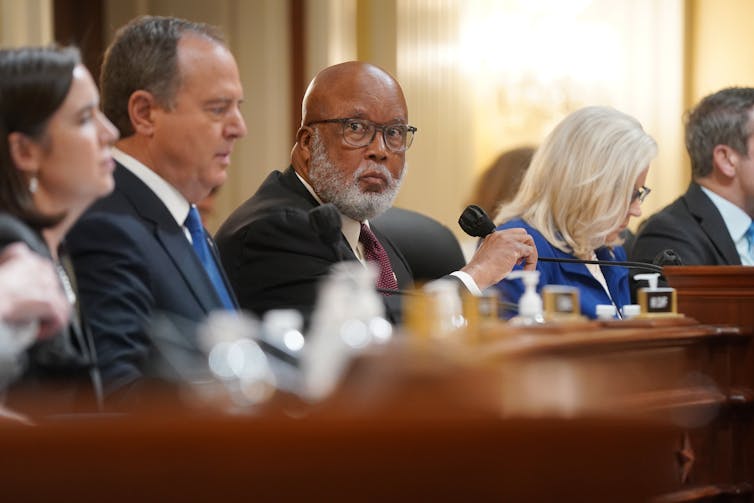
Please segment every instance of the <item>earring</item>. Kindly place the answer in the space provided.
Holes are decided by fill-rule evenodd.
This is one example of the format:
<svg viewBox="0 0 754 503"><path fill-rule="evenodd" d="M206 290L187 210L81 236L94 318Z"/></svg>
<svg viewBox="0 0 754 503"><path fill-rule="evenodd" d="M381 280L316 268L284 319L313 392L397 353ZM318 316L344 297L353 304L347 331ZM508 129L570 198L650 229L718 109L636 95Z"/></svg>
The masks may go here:
<svg viewBox="0 0 754 503"><path fill-rule="evenodd" d="M36 176L34 176L30 179L29 184L29 190L32 194L36 192L38 188L38 180Z"/></svg>

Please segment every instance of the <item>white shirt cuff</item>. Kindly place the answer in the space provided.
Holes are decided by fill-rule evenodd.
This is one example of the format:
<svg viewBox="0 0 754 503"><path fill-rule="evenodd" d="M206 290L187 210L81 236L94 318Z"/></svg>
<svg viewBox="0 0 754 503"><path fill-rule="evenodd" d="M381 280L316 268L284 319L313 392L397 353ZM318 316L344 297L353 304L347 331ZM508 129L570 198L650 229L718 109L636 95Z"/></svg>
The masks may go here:
<svg viewBox="0 0 754 503"><path fill-rule="evenodd" d="M475 296L481 296L482 293L478 286L472 277L468 273L461 271L455 271L449 274L459 279L464 285L471 294Z"/></svg>

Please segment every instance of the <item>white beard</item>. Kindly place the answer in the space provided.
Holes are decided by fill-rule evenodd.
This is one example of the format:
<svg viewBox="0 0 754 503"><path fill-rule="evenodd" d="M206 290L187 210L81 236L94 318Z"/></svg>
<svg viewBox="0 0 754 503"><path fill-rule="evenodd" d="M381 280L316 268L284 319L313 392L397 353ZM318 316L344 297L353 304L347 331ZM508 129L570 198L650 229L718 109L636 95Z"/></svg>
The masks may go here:
<svg viewBox="0 0 754 503"><path fill-rule="evenodd" d="M316 131L312 135L311 150L311 157L309 169L309 177L311 184L315 191L324 202L334 204L340 213L360 222L373 218L381 214L391 206L399 190L405 170L405 165L400 178L394 178L386 166L371 161L357 170L350 179L338 169L331 161L324 144ZM387 186L385 190L379 193L361 191L358 185L358 180L365 171L378 171L387 179Z"/></svg>

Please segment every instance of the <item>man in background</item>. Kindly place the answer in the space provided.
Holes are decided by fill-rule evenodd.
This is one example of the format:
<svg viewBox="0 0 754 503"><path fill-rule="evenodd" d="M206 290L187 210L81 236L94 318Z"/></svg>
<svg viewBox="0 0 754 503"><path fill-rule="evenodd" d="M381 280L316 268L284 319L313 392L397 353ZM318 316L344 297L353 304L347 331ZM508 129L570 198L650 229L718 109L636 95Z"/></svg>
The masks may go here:
<svg viewBox="0 0 754 503"><path fill-rule="evenodd" d="M385 292L410 287L412 283L411 271L400 251L369 221L390 207L397 194L406 169L405 152L410 146L416 129L409 125L405 99L399 83L384 70L364 62L347 62L324 69L311 82L303 100L302 121L291 156L291 166L284 172L274 171L263 183L255 194L235 211L220 228L216 236L222 259L241 306L258 314L277 308L295 308L308 315L315 304L318 284L334 263L343 260L373 261L378 264L377 287ZM520 228L488 235L468 265L452 274L475 293L497 282L519 262L526 262L528 270L536 265L536 250L530 236ZM308 212L323 203L333 203L341 215L342 231L333 243L324 243L309 223ZM400 320L400 295L384 295L388 313L394 323Z"/></svg>
<svg viewBox="0 0 754 503"><path fill-rule="evenodd" d="M631 253L632 260L651 261L665 250L674 250L684 265L754 265L752 245L754 238L754 226L751 221L754 216L754 127L754 88L727 88L706 97L687 115L685 141L691 161L692 180L685 194L647 220L640 229Z"/></svg>
<svg viewBox="0 0 754 503"><path fill-rule="evenodd" d="M105 54L100 83L104 113L122 132L113 154L116 163L114 192L91 207L68 236L68 243L77 271L81 299L92 329L107 393L127 390L145 377L149 377L159 357L150 325L157 314L194 324L201 321L214 309L235 309L235 302L220 265L200 223L195 204L225 181L234 143L247 132L239 108L243 94L236 62L217 31L208 26L179 19L148 16L136 19L121 29ZM192 331L184 332L186 345L194 344Z"/></svg>

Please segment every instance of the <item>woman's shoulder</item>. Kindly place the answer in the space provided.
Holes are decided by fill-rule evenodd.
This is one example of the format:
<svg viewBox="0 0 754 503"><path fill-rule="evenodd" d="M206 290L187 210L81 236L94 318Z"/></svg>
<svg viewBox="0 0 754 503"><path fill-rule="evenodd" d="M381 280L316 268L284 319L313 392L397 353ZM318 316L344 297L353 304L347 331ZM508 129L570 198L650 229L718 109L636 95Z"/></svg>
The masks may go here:
<svg viewBox="0 0 754 503"><path fill-rule="evenodd" d="M496 230L501 230L513 228L523 228L527 230L527 232L532 231L536 231L536 229L520 218L514 218L496 226Z"/></svg>
<svg viewBox="0 0 754 503"><path fill-rule="evenodd" d="M539 230L532 226L522 219L516 218L505 222L497 226L495 230L502 230L516 228L523 228L530 235L531 235L540 254L542 249L554 248L552 244L546 240Z"/></svg>

